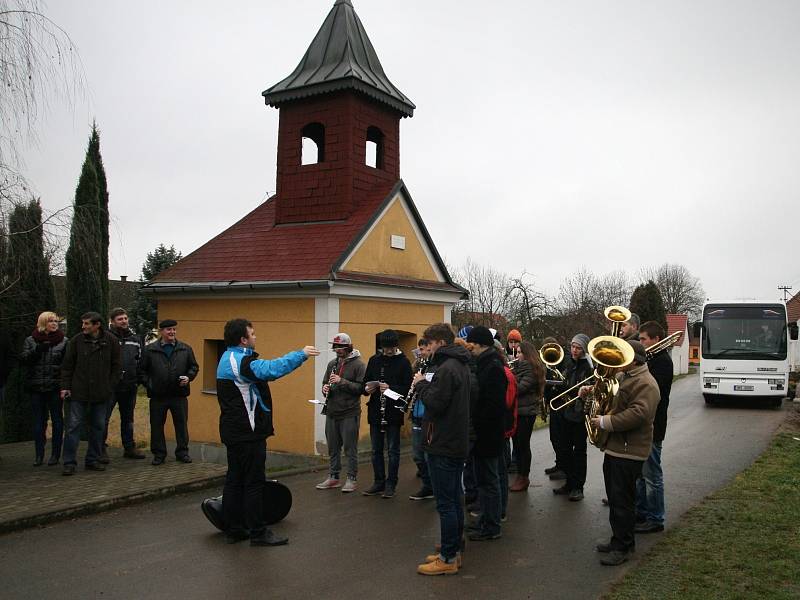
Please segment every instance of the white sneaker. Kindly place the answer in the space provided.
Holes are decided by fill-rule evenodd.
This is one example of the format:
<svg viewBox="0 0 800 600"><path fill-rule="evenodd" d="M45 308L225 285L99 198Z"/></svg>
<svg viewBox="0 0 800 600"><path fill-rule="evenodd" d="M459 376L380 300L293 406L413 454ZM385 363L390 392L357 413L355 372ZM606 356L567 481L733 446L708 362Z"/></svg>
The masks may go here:
<svg viewBox="0 0 800 600"><path fill-rule="evenodd" d="M332 489L341 487L341 483L339 479L334 479L329 476L326 480L316 485L316 489L323 490L328 489Z"/></svg>
<svg viewBox="0 0 800 600"><path fill-rule="evenodd" d="M349 477L348 477L342 489L342 493L348 493L353 492L357 490L357 481Z"/></svg>

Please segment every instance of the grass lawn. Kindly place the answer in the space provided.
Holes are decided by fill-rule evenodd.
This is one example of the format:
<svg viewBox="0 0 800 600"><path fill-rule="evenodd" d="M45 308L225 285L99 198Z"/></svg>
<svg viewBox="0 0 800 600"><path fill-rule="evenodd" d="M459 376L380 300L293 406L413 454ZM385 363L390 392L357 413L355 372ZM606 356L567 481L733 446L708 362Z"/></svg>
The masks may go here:
<svg viewBox="0 0 800 600"><path fill-rule="evenodd" d="M141 448L148 447L150 442L149 400L142 386L140 386L138 391L136 405L134 415L134 437L137 447ZM120 432L120 419L118 409L115 407L109 422L108 445L112 447L122 448Z"/></svg>
<svg viewBox="0 0 800 600"><path fill-rule="evenodd" d="M684 515L678 527L668 532L662 541L652 548L637 567L629 572L604 598L611 600L680 598L681 600L723 598L783 599L800 598L800 410L795 406L769 447L750 468L741 473L726 487L717 491Z"/></svg>

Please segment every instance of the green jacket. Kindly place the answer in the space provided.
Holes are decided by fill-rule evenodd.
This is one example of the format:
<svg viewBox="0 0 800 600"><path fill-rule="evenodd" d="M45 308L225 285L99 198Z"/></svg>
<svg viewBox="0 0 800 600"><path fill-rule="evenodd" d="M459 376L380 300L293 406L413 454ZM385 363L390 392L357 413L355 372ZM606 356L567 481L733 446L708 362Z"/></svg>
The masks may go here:
<svg viewBox="0 0 800 600"><path fill-rule="evenodd" d="M646 461L650 454L653 436L653 422L660 399L658 384L648 370L648 366L645 364L636 366L622 375L619 389L614 399L609 418L604 419L608 436L603 449L607 454L618 457Z"/></svg>
<svg viewBox="0 0 800 600"><path fill-rule="evenodd" d="M114 388L121 378L122 368L120 347L116 339L108 331L102 330L97 340L80 332L68 341L60 373L61 389L70 391L70 399L92 403L107 402Z"/></svg>

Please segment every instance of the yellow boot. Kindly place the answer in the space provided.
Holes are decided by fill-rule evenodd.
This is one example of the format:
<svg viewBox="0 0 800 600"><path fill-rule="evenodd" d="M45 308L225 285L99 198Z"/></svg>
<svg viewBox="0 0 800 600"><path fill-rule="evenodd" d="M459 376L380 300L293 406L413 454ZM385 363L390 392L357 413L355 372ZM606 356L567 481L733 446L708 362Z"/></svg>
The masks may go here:
<svg viewBox="0 0 800 600"><path fill-rule="evenodd" d="M424 562L430 563L440 558L440 553L436 552L438 553L427 555ZM462 554L460 551L456 556L456 564L459 569L461 568L463 563L462 560Z"/></svg>
<svg viewBox="0 0 800 600"><path fill-rule="evenodd" d="M443 562L440 557L436 556L432 562L427 562L418 566L417 571L419 574L426 575L451 575L459 573L458 572L457 560L450 563Z"/></svg>

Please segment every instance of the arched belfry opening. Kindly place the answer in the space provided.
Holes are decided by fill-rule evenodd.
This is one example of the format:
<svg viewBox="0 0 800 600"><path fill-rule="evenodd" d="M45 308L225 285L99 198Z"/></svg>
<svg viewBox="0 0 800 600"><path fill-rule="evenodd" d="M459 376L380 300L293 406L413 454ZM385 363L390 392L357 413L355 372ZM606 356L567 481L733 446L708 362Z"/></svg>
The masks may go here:
<svg viewBox="0 0 800 600"><path fill-rule="evenodd" d="M302 144L301 161L301 165L306 165L320 163L324 162L325 148L325 127L320 123L316 122L306 125L301 131Z"/></svg>
<svg viewBox="0 0 800 600"><path fill-rule="evenodd" d="M371 167L384 170L384 136L379 127L371 126L367 128L366 145L366 164Z"/></svg>

